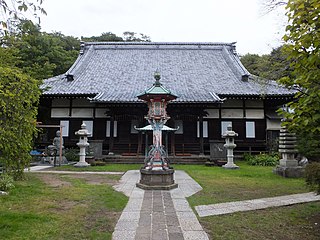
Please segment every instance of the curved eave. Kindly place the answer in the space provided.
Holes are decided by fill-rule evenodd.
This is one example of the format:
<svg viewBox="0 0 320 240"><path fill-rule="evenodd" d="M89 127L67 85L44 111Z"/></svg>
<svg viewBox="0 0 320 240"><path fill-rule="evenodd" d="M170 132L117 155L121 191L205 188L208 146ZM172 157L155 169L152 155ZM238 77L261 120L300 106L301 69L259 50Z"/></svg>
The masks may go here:
<svg viewBox="0 0 320 240"><path fill-rule="evenodd" d="M171 103L169 104L186 104L184 103L191 104L216 104L223 103L223 100L219 101L184 101L174 100L169 102ZM116 101L107 101L101 100L91 99L91 102L96 103L106 103L117 104L115 103L122 104L128 104L145 103L145 101L143 100L138 99L134 101L120 101L122 100Z"/></svg>
<svg viewBox="0 0 320 240"><path fill-rule="evenodd" d="M40 96L42 97L53 98L59 97L63 97L65 98L68 97L92 97L96 96L96 93L57 93L49 94L44 93Z"/></svg>
<svg viewBox="0 0 320 240"><path fill-rule="evenodd" d="M236 99L242 98L246 98L263 99L273 99L271 98L278 99L289 99L294 97L294 93L290 94L255 94L219 94L219 97L224 98L238 98Z"/></svg>

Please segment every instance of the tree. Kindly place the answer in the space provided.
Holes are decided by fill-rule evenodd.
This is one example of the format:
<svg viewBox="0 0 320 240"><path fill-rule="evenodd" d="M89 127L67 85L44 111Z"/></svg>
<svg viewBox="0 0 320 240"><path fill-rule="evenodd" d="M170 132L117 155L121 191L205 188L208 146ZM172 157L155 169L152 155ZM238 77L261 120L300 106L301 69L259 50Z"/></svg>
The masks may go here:
<svg viewBox="0 0 320 240"><path fill-rule="evenodd" d="M241 62L247 69L251 74L267 79L272 80L277 80L283 77L287 76L292 79L293 75L293 71L290 66L290 62L287 58L287 53L283 50L286 46L280 46L280 47L273 49L270 54L267 54L260 56L257 54L247 54L241 57Z"/></svg>
<svg viewBox="0 0 320 240"><path fill-rule="evenodd" d="M121 41L130 42L151 42L150 37L144 34L140 33L138 33L128 31L123 33L123 37L117 36L116 34L109 32L102 33L100 36L82 37L82 41L86 41L89 42L93 41L98 42L117 42Z"/></svg>
<svg viewBox="0 0 320 240"><path fill-rule="evenodd" d="M37 131L35 121L37 113L37 104L40 96L39 81L32 79L29 75L25 74L14 65L16 58L11 52L12 49L0 48L0 59L6 59L7 62L1 60L0 71L0 155L0 163L4 166L6 171L17 179L22 178L23 174L23 170L28 164L31 158L29 152L32 148L32 139L35 132Z"/></svg>
<svg viewBox="0 0 320 240"><path fill-rule="evenodd" d="M320 2L317 0L289 0L286 9L288 18L287 33L283 39L287 42L286 51L293 70L294 78L285 77L280 80L281 83L297 91L292 102L288 104L292 111L281 111L285 118L292 120L285 123L289 130L296 132L302 141L307 143L301 150L308 158L313 160L320 159L320 69L320 53L319 49L320 45ZM306 147L312 148L314 152L306 151Z"/></svg>
<svg viewBox="0 0 320 240"><path fill-rule="evenodd" d="M34 79L17 67L18 65L23 63L19 56L19 49L8 46L6 39L1 39L0 54L0 164L4 166L6 171L17 179L23 178L23 170L28 164L31 157L29 153L31 149L33 135L37 132L35 122L37 111L37 105L40 95L40 91L39 86L41 82ZM31 1L17 0L8 1L0 0L0 10L2 18L0 22L1 29L0 30L2 36L9 37L11 28L8 24L13 22L15 27L21 18L21 12L26 12L29 8L37 17L37 12L45 13L43 9L38 5L42 5L42 0Z"/></svg>
<svg viewBox="0 0 320 240"><path fill-rule="evenodd" d="M123 38L116 35L116 34L110 32L106 32L104 33L103 33L99 36L84 37L80 38L82 39L82 41L92 42L90 41L99 42L105 42L103 41L110 42L114 42L123 41Z"/></svg>
<svg viewBox="0 0 320 240"><path fill-rule="evenodd" d="M7 47L17 50L16 55L21 61L16 65L34 78L40 80L64 73L66 72L73 63L77 57L79 52L80 42L77 38L66 36L60 33L50 33L41 32L40 26L29 20L21 20L17 27L16 32L12 32L10 36L4 36L3 41Z"/></svg>
<svg viewBox="0 0 320 240"><path fill-rule="evenodd" d="M0 0L0 12L3 19L0 20L0 26L2 26L5 33L10 33L12 29L16 26L16 22L18 22L23 19L25 19L23 13L28 12L32 14L34 18L38 19L39 23L40 21L39 13L42 14L46 14L46 11L41 6L43 2L43 0L10 0Z"/></svg>
<svg viewBox="0 0 320 240"><path fill-rule="evenodd" d="M264 55L260 56L257 54L251 54L249 53L241 57L241 61L242 63L251 74L255 75L260 77L269 79L268 77L268 73L270 70L269 57L268 55Z"/></svg>
<svg viewBox="0 0 320 240"><path fill-rule="evenodd" d="M282 6L287 5L288 2L287 1L273 0L261 0L261 5L262 3L263 9L267 12L265 13L269 13L273 11L279 7Z"/></svg>
<svg viewBox="0 0 320 240"><path fill-rule="evenodd" d="M134 32L127 31L123 33L123 37L124 41L133 42L149 42L151 41L150 37L144 34L140 33L139 34Z"/></svg>

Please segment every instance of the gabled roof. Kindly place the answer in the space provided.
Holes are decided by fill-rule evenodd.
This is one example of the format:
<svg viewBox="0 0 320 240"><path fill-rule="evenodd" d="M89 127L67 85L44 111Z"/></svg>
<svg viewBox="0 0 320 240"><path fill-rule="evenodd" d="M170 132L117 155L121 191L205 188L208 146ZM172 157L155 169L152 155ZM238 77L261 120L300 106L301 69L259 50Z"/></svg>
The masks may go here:
<svg viewBox="0 0 320 240"><path fill-rule="evenodd" d="M241 63L235 51L235 43L167 43L145 42L90 42L82 43L79 57L67 73L45 80L42 89L46 89L42 94L46 96L55 95L94 95L91 101L102 102L139 102L137 95L149 88L154 83L153 74L157 69L161 75L161 82L172 92L178 96L175 102L218 102L222 100L218 96L258 96L262 94L266 96L276 96L289 95L293 93L273 82L262 85L251 76Z"/></svg>

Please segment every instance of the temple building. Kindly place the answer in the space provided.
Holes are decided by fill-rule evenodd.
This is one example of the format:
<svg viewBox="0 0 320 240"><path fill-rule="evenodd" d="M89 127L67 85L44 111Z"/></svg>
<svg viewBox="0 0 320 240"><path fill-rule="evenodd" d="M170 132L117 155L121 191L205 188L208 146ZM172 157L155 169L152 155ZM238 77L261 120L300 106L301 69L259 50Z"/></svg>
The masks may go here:
<svg viewBox="0 0 320 240"><path fill-rule="evenodd" d="M147 115L147 105L136 97L154 84L154 72L160 72L162 84L178 97L167 106L168 115L172 118L166 123L169 131L164 131L166 146L169 156L209 156L211 148L224 142L222 135L230 124L238 136L235 140L238 152L257 151L264 151L272 147L280 129L280 118L275 111L282 105L292 99L293 93L273 81L262 80L250 74L241 63L235 49L235 43L182 43L132 42L82 42L78 58L68 71L64 74L45 80L42 86L43 92L40 103L38 121L47 124L64 125L62 133L66 147L73 147L78 140L75 133L84 121L91 135L89 141L102 145L102 155L143 156L148 146L152 144L152 132L144 128L148 124L144 117ZM51 142L55 133L48 128L42 135L40 140L44 143Z"/></svg>

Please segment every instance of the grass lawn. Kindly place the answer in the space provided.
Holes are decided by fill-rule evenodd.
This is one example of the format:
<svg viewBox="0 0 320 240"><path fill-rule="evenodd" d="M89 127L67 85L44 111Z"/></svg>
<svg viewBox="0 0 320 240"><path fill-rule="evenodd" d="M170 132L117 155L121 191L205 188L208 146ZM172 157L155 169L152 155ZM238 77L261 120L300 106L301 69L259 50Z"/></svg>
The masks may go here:
<svg viewBox="0 0 320 240"><path fill-rule="evenodd" d="M188 200L192 206L234 201L276 196L299 193L308 192L303 178L299 179L286 178L273 174L272 171L273 167L251 166L244 162L236 162L241 168L237 170L231 170L218 167L208 167L200 165L175 165L174 168L184 170L196 181L202 186L203 190L192 196Z"/></svg>
<svg viewBox="0 0 320 240"><path fill-rule="evenodd" d="M116 222L128 200L123 194L114 191L111 186L121 178L117 175L81 175L28 173L26 181L17 182L16 187L11 191L9 196L0 196L0 239L110 239ZM224 215L199 218L199 220L212 239L293 239L316 240L320 239L320 202L311 203ZM240 170L228 170L217 167L208 167L200 165L174 165L175 170L184 170L202 186L203 190L187 199L192 207L199 205L259 198L307 192L304 179L286 179L272 173L272 167L266 167L250 166L243 162L236 162L240 166ZM86 171L124 171L141 168L142 164L107 164L109 165L84 168L75 168L71 166L56 167L55 170Z"/></svg>
<svg viewBox="0 0 320 240"><path fill-rule="evenodd" d="M199 218L200 222L212 239L237 240L273 239L288 240L296 240L300 239L309 240L316 240L320 239L320 202L301 204L286 207L282 207L224 215ZM187 199L192 207L199 205L234 201L276 196L296 193L309 192L305 184L304 179L293 179L283 178L272 173L273 167L266 167L250 166L243 162L236 162L240 166L240 170L228 170L221 168L213 167L182 165L176 165L174 169L179 169L184 170L198 182L204 189Z"/></svg>
<svg viewBox="0 0 320 240"><path fill-rule="evenodd" d="M262 210L253 211L229 214L228 215L212 216L201 218L199 218L201 224L213 240L254 240L261 239L294 240L320 240L320 202L315 202L283 207L273 208Z"/></svg>
<svg viewBox="0 0 320 240"><path fill-rule="evenodd" d="M86 177L80 176L50 174L28 173L25 181L16 182L16 187L12 189L9 195L0 197L0 227L1 239L110 239L116 223L120 215L128 200L126 196L113 190L111 186L121 177L119 176L90 176Z"/></svg>

